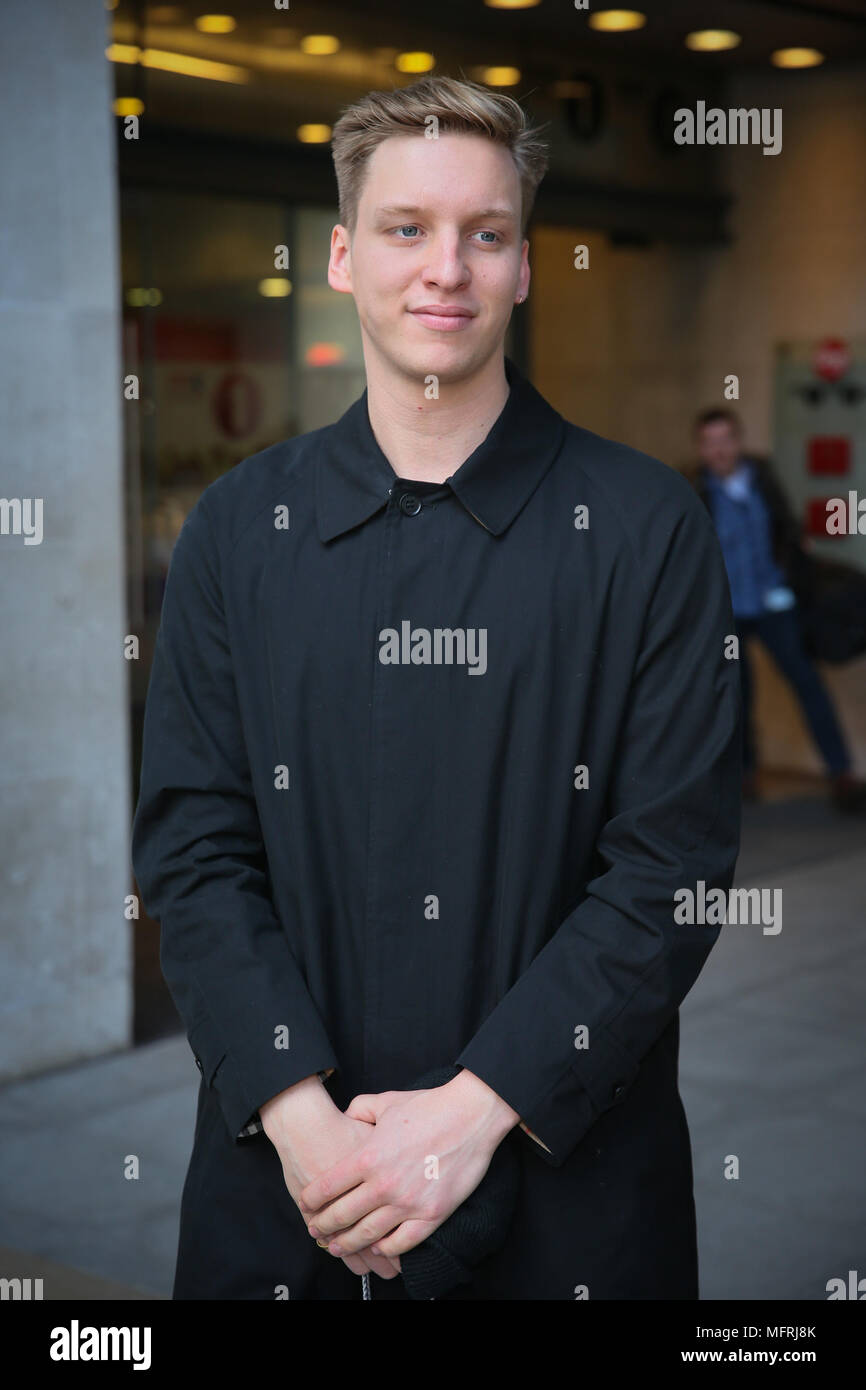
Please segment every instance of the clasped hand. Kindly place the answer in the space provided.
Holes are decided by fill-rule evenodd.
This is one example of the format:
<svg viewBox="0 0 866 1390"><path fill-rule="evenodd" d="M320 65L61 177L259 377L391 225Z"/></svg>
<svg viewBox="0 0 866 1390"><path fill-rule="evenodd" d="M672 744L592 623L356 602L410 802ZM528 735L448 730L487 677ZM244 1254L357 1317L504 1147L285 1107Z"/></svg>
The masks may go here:
<svg viewBox="0 0 866 1390"><path fill-rule="evenodd" d="M428 1090L386 1092L355 1097L345 1116L372 1126L364 1142L301 1190L296 1199L311 1236L327 1243L331 1255L347 1258L365 1249L395 1261L432 1234L475 1189L485 1175L496 1146L519 1117L489 1089L465 1071L448 1084Z"/></svg>

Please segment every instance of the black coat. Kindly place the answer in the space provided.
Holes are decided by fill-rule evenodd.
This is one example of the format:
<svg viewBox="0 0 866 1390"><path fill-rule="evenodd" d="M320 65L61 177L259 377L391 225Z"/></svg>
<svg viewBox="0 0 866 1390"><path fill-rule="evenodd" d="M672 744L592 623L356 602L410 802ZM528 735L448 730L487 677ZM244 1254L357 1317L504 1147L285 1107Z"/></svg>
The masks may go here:
<svg viewBox="0 0 866 1390"><path fill-rule="evenodd" d="M327 1085L342 1107L357 1093L405 1087L428 1069L456 1063L476 1072L525 1122L506 1138L520 1158L521 1186L508 1242L455 1297L492 1299L651 1298L695 1298L697 1286L691 1152L677 1085L678 1007L701 968L719 927L675 925L672 894L683 886L730 887L739 841L740 681L723 643L733 628L724 563L708 516L684 478L651 457L566 423L508 363L511 396L488 438L443 486L398 480L374 439L363 396L336 425L256 454L209 487L185 523L173 553L146 710L141 790L132 847L143 902L162 925L161 963L202 1073L193 1153L184 1193L176 1297L271 1299L280 1285L294 1298L359 1297L361 1282L311 1240L284 1187L277 1155L263 1133L242 1134L264 1100L318 1069L337 1068ZM373 1297L400 1297L400 1281L373 1280Z"/></svg>

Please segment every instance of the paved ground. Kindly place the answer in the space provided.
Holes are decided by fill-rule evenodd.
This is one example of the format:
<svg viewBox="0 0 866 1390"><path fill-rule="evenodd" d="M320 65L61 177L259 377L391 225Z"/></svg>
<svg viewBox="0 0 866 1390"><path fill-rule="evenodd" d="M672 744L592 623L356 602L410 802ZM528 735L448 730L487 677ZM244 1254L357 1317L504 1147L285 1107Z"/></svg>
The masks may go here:
<svg viewBox="0 0 866 1390"><path fill-rule="evenodd" d="M866 966L866 823L841 822L818 801L755 809L747 815L738 884L783 889L783 928L776 937L751 926L727 926L682 1010L681 1089L692 1132L703 1299L826 1299L826 1281L853 1268L866 1275L866 1031L863 1026ZM724 1178L727 1155L739 1158L739 1178Z"/></svg>
<svg viewBox="0 0 866 1390"><path fill-rule="evenodd" d="M866 1036L862 1021L866 962L866 822L839 818L820 798L802 797L746 808L738 884L783 889L783 928L775 937L754 926L728 926L682 1012L682 1089L693 1136L704 1299L823 1299L827 1280L853 1269L866 1276L866 1196L863 1179L866 1138ZM191 1141L198 1075L185 1039L173 1038L7 1088L0 1093L0 1276L42 1277L45 1298L164 1298L170 1296L179 1197ZM138 1179L123 1176L129 1154L138 1157ZM739 1160L739 1178L724 1178L728 1155Z"/></svg>

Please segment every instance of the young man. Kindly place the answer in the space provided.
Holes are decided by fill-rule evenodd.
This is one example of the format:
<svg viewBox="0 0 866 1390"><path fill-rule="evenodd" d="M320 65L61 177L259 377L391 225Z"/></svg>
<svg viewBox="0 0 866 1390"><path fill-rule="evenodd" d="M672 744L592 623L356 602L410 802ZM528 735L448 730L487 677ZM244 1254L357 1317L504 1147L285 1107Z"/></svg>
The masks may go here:
<svg viewBox="0 0 866 1390"><path fill-rule="evenodd" d="M735 412L727 408L710 408L698 414L693 427L699 462L692 481L713 518L725 559L740 650L743 708L743 792L751 800L757 796L757 760L752 718L752 678L747 643L751 635L759 638L796 694L812 736L826 766L832 800L843 813L866 812L866 785L853 775L851 755L829 693L805 649L795 593L790 586L799 558L802 531L768 462L745 454L742 425Z"/></svg>
<svg viewBox="0 0 866 1390"><path fill-rule="evenodd" d="M468 83L432 78L402 90L372 94L345 113L333 134L342 223L333 230L329 284L355 297L363 339L368 391L335 425L264 450L209 487L185 523L173 554L147 707L133 862L146 906L162 923L162 963L202 1075L193 1153L184 1191L175 1298L448 1298L463 1299L696 1298L697 1276L690 1145L677 1085L678 1006L703 965L719 926L675 922L676 891L730 887L739 839L739 673L724 651L733 624L722 557L707 514L685 480L655 459L566 423L502 355L511 311L529 292L526 223L546 158L516 102Z"/></svg>

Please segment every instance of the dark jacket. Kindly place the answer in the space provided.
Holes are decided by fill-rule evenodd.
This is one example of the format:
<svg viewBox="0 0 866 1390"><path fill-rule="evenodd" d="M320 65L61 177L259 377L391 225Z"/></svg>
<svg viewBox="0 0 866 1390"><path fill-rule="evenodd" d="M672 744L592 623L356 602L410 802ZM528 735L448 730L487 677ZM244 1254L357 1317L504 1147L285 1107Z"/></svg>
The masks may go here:
<svg viewBox="0 0 866 1390"><path fill-rule="evenodd" d="M653 458L566 423L508 363L511 395L488 437L443 486L425 488L397 478L372 435L364 396L335 425L256 454L209 487L186 521L173 553L147 703L140 796L133 837L134 866L147 911L162 921L161 962L202 1073L192 1159L184 1190L176 1297L272 1299L278 1285L293 1298L359 1298L361 1282L313 1243L285 1190L277 1154L263 1133L242 1134L262 1102L308 1074L334 1066L328 1086L341 1107L357 1093L407 1088L425 1070L457 1064L477 1073L524 1121L506 1139L520 1159L520 1188L508 1239L452 1297L485 1299L694 1298L698 1289L690 1143L677 1085L678 1007L700 970L719 927L675 924L674 892L731 885L739 841L740 682L723 649L733 626L722 554L708 516L683 478ZM374 1276L374 1297L401 1295Z"/></svg>

